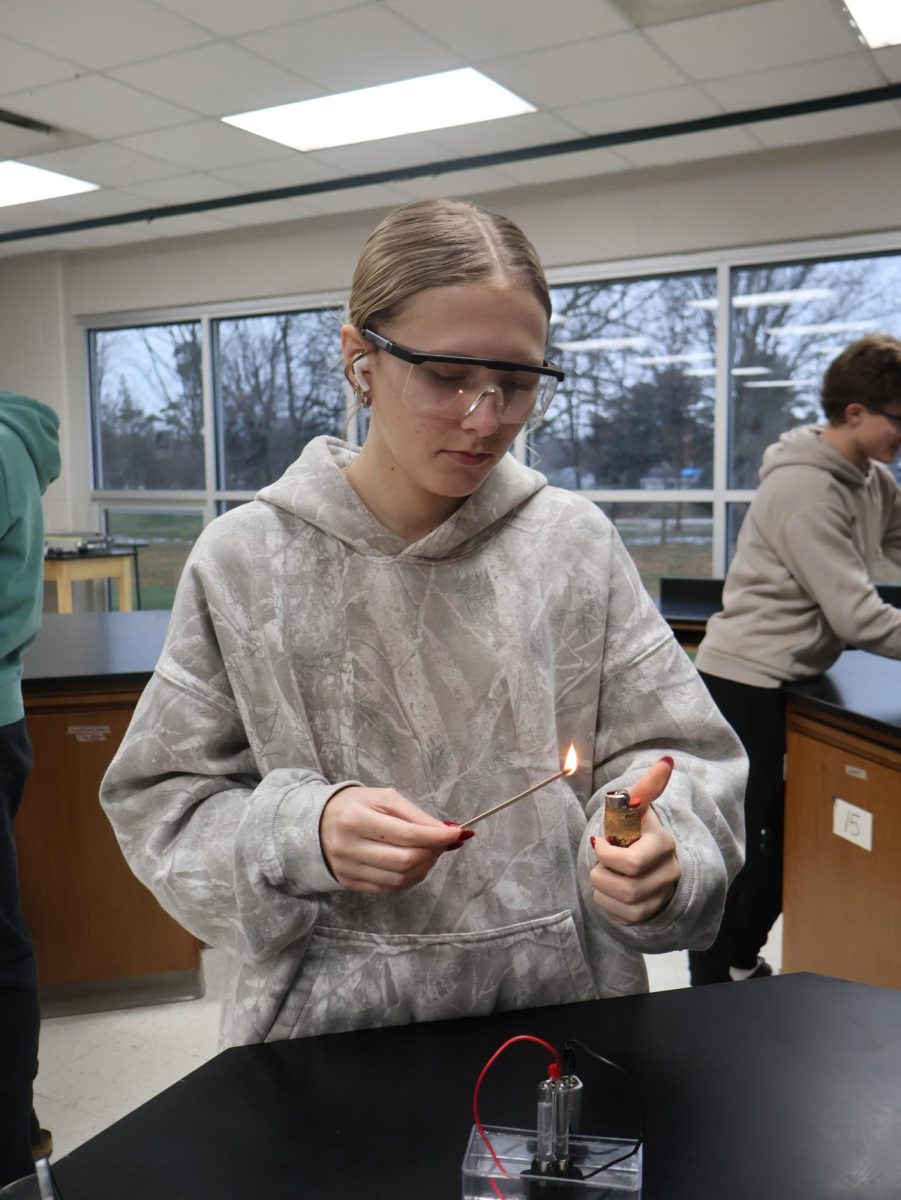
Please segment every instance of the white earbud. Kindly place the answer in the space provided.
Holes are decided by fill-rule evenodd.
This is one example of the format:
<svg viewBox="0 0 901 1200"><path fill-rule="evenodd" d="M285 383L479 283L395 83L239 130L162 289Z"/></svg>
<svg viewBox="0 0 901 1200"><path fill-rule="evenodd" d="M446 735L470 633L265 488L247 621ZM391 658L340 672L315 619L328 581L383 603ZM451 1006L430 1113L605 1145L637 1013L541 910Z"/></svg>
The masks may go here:
<svg viewBox="0 0 901 1200"><path fill-rule="evenodd" d="M364 361L365 355L362 355L353 361L352 366L354 385L354 390L360 402L363 407L368 407L372 404L372 399L368 384L364 374Z"/></svg>

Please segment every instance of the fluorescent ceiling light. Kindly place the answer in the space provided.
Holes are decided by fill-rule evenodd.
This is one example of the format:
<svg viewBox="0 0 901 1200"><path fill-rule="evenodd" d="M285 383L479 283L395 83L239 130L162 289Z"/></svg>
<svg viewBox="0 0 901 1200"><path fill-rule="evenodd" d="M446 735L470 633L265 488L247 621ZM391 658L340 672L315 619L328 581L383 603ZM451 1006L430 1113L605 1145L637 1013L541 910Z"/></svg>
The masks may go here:
<svg viewBox="0 0 901 1200"><path fill-rule="evenodd" d="M811 380L771 380L745 383L741 386L747 388L788 388L801 389L807 387L816 383L818 381L810 379Z"/></svg>
<svg viewBox="0 0 901 1200"><path fill-rule="evenodd" d="M731 369L731 375L736 376L753 376L771 373L768 368L750 366L752 367L739 367ZM692 376L714 376L716 373L716 368L702 368L688 371L685 374Z"/></svg>
<svg viewBox="0 0 901 1200"><path fill-rule="evenodd" d="M844 0L844 7L849 14L863 41L872 49L901 44L901 10L896 2L889 0Z"/></svg>
<svg viewBox="0 0 901 1200"><path fill-rule="evenodd" d="M44 169L9 160L0 162L0 207L22 204L85 192L97 189L99 185L87 182Z"/></svg>
<svg viewBox="0 0 901 1200"><path fill-rule="evenodd" d="M692 352L687 353L668 355L660 355L635 358L633 362L639 365L663 365L687 362L697 362L714 357L713 352Z"/></svg>
<svg viewBox="0 0 901 1200"><path fill-rule="evenodd" d="M304 152L496 119L536 111L535 107L473 68L460 69L224 117L225 123Z"/></svg>
<svg viewBox="0 0 901 1200"><path fill-rule="evenodd" d="M788 336L804 336L870 330L874 328L872 322L862 321L849 321L802 325L787 325L779 327L767 328L766 333L777 337Z"/></svg>
<svg viewBox="0 0 901 1200"><path fill-rule="evenodd" d="M585 351L637 349L643 349L647 344L649 338L642 336L607 338L597 338L553 343L557 349L573 352Z"/></svg>
<svg viewBox="0 0 901 1200"><path fill-rule="evenodd" d="M815 300L832 298L835 294L832 289L822 288L810 288L808 289L792 289L761 293L750 293L732 297L731 304L733 308L751 308L779 304L800 303ZM688 301L688 307L709 310L714 310L717 306L717 300L713 298Z"/></svg>

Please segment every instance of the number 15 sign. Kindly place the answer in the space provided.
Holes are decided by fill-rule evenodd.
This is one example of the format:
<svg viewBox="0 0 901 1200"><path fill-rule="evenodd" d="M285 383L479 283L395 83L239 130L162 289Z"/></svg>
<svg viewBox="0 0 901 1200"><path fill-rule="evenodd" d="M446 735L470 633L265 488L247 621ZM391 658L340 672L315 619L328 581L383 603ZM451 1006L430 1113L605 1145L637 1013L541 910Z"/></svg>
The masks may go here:
<svg viewBox="0 0 901 1200"><path fill-rule="evenodd" d="M867 851L872 851L873 821L873 814L834 796L833 807L833 833Z"/></svg>

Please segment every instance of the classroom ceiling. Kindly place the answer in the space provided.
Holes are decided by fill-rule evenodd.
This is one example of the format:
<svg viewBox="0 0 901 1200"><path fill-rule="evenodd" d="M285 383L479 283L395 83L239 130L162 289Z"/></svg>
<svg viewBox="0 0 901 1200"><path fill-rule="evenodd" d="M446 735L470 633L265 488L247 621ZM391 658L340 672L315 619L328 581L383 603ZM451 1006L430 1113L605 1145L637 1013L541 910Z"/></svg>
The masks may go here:
<svg viewBox="0 0 901 1200"><path fill-rule="evenodd" d="M525 148L857 92L901 82L901 47L872 51L862 45L837 0L457 0L3 0L0 10L0 108L50 130L0 123L0 160L15 159L100 184L98 191L42 202L0 207L0 235L183 205ZM444 194L480 196L495 190L762 151L901 129L901 99L884 101L605 146L273 200L0 242L0 255L81 249L296 220L312 215L396 205L413 198ZM534 114L304 154L220 123L225 115L469 65L476 67L537 106Z"/></svg>

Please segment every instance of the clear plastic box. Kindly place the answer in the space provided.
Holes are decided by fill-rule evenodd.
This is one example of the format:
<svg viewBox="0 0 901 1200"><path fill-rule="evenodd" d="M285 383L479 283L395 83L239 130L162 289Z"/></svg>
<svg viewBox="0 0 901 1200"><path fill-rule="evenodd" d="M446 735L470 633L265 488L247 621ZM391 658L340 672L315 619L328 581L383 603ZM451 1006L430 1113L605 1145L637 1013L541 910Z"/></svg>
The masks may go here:
<svg viewBox="0 0 901 1200"><path fill-rule="evenodd" d="M477 1128L473 1126L462 1166L462 1200L498 1200L498 1191L504 1200L571 1200L639 1200L642 1186L642 1149L620 1163L588 1179L523 1176L522 1172L530 1169L536 1146L535 1131L486 1126L485 1131L507 1174L501 1172L493 1160ZM635 1140L570 1135L571 1162L585 1175L629 1151Z"/></svg>

